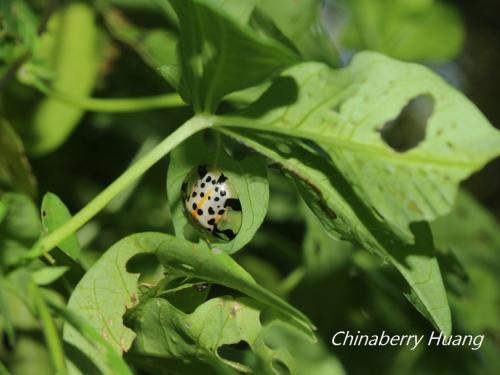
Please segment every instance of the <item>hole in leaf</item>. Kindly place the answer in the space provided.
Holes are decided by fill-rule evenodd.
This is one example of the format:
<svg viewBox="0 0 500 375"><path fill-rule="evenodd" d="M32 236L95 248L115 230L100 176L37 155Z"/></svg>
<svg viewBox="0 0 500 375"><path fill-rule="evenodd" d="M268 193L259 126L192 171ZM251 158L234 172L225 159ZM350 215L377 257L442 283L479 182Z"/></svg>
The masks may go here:
<svg viewBox="0 0 500 375"><path fill-rule="evenodd" d="M139 282L145 282L149 283L154 284L163 277L162 267L157 259L156 255L149 253L141 253L134 256L127 262L126 267L127 272L132 273L140 273Z"/></svg>
<svg viewBox="0 0 500 375"><path fill-rule="evenodd" d="M231 361L241 363L246 363L245 358L247 354L251 349L247 342L242 340L235 344L223 345L217 349L217 353L218 353L220 357Z"/></svg>
<svg viewBox="0 0 500 375"><path fill-rule="evenodd" d="M381 130L381 137L390 147L399 152L404 152L416 147L419 143L425 139L427 123L433 112L434 108L434 98L430 95L419 95L409 101L396 118L385 123Z"/></svg>
<svg viewBox="0 0 500 375"><path fill-rule="evenodd" d="M278 374L283 375L290 375L291 373L288 367L281 361L277 359L273 359L272 363L272 367L275 369Z"/></svg>

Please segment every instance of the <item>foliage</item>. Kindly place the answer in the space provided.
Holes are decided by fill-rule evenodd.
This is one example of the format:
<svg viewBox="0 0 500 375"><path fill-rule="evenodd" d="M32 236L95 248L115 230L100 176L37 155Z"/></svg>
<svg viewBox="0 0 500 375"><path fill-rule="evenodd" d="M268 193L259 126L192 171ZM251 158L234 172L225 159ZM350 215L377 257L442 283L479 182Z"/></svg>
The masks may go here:
<svg viewBox="0 0 500 375"><path fill-rule="evenodd" d="M500 134L469 99L420 62L451 60L460 52L465 30L454 6L436 1L365 0L337 1L335 6L349 14L339 26L325 24L322 1L186 0L63 2L53 7L40 1L2 1L0 63L0 331L6 338L0 346L0 373L33 373L32 362L43 362L37 373L101 374L166 373L339 374L370 371L378 365L382 372L432 373L438 368L446 372L464 368L471 373L498 373L498 324L498 224L459 184L500 155ZM195 168L206 165L220 169L237 191L242 213L242 225L234 239L224 242L206 236L187 219L181 192L185 177ZM347 327L353 331L429 332L490 334L482 351L483 364L470 352L463 356L457 348L408 350L391 347L381 356L330 347L331 334ZM340 58L364 49L377 50L356 53L345 67ZM340 29L331 41L331 27ZM21 361L29 351L29 364ZM168 166L160 162L168 155Z"/></svg>

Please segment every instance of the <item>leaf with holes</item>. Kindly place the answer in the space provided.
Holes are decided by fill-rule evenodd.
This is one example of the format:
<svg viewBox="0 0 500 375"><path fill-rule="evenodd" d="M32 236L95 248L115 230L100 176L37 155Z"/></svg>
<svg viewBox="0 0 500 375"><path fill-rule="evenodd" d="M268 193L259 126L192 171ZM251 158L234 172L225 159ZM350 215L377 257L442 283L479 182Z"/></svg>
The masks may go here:
<svg viewBox="0 0 500 375"><path fill-rule="evenodd" d="M187 102L191 103L197 112L214 112L220 100L228 94L258 84L266 78L276 73L281 69L292 64L297 61L297 57L291 52L278 43L261 37L250 29L241 23L241 13L249 14L247 7L240 8L240 4L249 1L229 2L232 6L227 7L226 1L204 0L169 0L180 20L180 42L179 46L182 75L180 90L183 97Z"/></svg>
<svg viewBox="0 0 500 375"><path fill-rule="evenodd" d="M360 198L335 166L322 155L317 153L317 147L309 149L286 136L263 134L259 135L245 130L221 130L273 160L291 177L295 180L303 198L322 223L324 228L332 235L351 242L369 251L377 254L394 265L407 281L413 292L413 302L422 307L420 311L439 329L448 334L451 330L451 317L438 263L435 258L432 236L427 224L419 223L412 226L412 234L415 238L415 242L410 242L400 236L385 222L380 220ZM277 143L281 147L274 147Z"/></svg>
<svg viewBox="0 0 500 375"><path fill-rule="evenodd" d="M374 215L381 216L395 228L411 238L407 225L411 222L434 219L449 212L456 196L459 182L500 154L500 132L494 129L474 105L435 74L422 66L399 62L372 52L358 54L347 68L334 70L320 64L311 63L298 65L286 71L256 103L238 113L220 118L219 124L245 127L259 131L275 132L311 140L320 145ZM396 129L402 127L405 133L410 129L418 134L425 135L424 139L415 138L409 145L406 138L397 136ZM296 101L289 105L276 105L284 96L290 96L291 86L295 86Z"/></svg>
<svg viewBox="0 0 500 375"><path fill-rule="evenodd" d="M128 307L133 306L137 301L137 286L138 274L127 273L126 264L133 255L145 251L135 237L131 236L119 241L103 254L95 264L85 274L74 290L68 302L68 308L79 313L91 326L105 338L119 355L128 350L135 336L134 332L124 326L122 322L122 317ZM111 373L107 360L108 353L93 346L85 337L69 324L65 323L63 333L64 340L75 349L68 356L71 363L70 374L93 373L99 370L103 373Z"/></svg>
<svg viewBox="0 0 500 375"><path fill-rule="evenodd" d="M188 231L191 226L184 214L184 203L181 196L181 190L183 182L190 171L201 165L207 165L222 171L236 191L241 205L241 225L234 239L228 242L217 242L212 245L228 253L233 253L244 247L254 236L264 219L267 210L269 199L269 189L265 165L262 159L255 155L238 160L229 157L221 144L210 146L207 139L202 135L195 135L174 150L171 155L167 178L167 187L168 199L172 215L175 232L178 237L185 238L190 238Z"/></svg>
<svg viewBox="0 0 500 375"><path fill-rule="evenodd" d="M139 233L125 238L113 245L94 265L79 282L68 302L68 308L79 312L85 320L104 336L119 354L128 351L135 336L134 332L123 325L122 317L127 308L134 306L138 300L137 280L139 275L127 272L127 263L135 255L142 253L154 253L170 275L182 277L192 277L238 290L268 306L272 306L283 315L289 318L289 324L294 325L313 339L312 324L302 313L261 286L226 253L219 251L212 251L204 244L196 244L161 233ZM105 354L95 349L78 332L68 325L64 326L64 340L78 349L79 355L70 358L81 371L91 371L88 361L81 358L92 358L96 367L105 372L107 368ZM75 366L71 366L74 374L79 373Z"/></svg>
<svg viewBox="0 0 500 375"><path fill-rule="evenodd" d="M185 314L163 299L152 299L137 308L128 319L129 323L138 334L130 354L132 361L141 364L154 373L158 373L166 365L180 373L192 373L187 371L203 368L201 361L210 364L215 370L220 366L226 365L247 373L250 369L243 363L233 360L235 354L239 352L235 345L245 343L253 352L261 365L258 373L269 374L280 374L274 366L277 361L293 374L300 365L296 359L287 350L285 342L269 347L264 340L266 328L262 323L261 313L266 307L252 299L223 296L206 301L190 314ZM288 329L293 331L295 339L299 340L313 352L319 344L311 344L305 336L282 321L278 320ZM147 358L156 358L161 360L147 362Z"/></svg>

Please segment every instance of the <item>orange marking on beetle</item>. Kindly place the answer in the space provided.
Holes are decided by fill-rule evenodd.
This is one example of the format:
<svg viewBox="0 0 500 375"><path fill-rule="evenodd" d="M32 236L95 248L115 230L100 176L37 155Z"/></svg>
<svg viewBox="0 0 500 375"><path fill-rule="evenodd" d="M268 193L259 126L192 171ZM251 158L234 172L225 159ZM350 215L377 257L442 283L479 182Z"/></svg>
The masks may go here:
<svg viewBox="0 0 500 375"><path fill-rule="evenodd" d="M200 199L197 204L197 209L191 211L191 215L196 218L200 215L196 214L198 209L202 209L208 198L209 195L213 193L214 189L209 189L211 190L208 190L204 197Z"/></svg>

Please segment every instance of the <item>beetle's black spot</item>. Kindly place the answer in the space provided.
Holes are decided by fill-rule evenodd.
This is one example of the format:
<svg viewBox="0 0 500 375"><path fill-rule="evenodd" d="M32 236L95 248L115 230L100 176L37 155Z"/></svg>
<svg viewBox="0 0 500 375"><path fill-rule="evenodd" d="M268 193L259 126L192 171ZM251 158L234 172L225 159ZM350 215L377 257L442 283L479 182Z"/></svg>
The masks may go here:
<svg viewBox="0 0 500 375"><path fill-rule="evenodd" d="M218 184L220 184L224 183L227 179L226 175L225 177L224 174L221 174L217 181Z"/></svg>
<svg viewBox="0 0 500 375"><path fill-rule="evenodd" d="M214 215L215 213L215 212L212 207L209 207L208 212L210 215Z"/></svg>
<svg viewBox="0 0 500 375"><path fill-rule="evenodd" d="M216 224L215 223L215 219L213 218L207 221L209 222L206 222L210 225Z"/></svg>
<svg viewBox="0 0 500 375"><path fill-rule="evenodd" d="M198 174L200 178L203 178L207 173L207 169L206 165L200 165L198 168Z"/></svg>
<svg viewBox="0 0 500 375"><path fill-rule="evenodd" d="M203 216L203 210L202 209L198 209L197 212L197 214L201 216L202 214Z"/></svg>
<svg viewBox="0 0 500 375"><path fill-rule="evenodd" d="M216 184L216 180L214 178L212 181L213 186L214 185Z"/></svg>
<svg viewBox="0 0 500 375"><path fill-rule="evenodd" d="M211 196L208 196L208 200L211 200Z"/></svg>
<svg viewBox="0 0 500 375"><path fill-rule="evenodd" d="M192 195L193 198L196 197L197 193L195 192L193 192Z"/></svg>
<svg viewBox="0 0 500 375"><path fill-rule="evenodd" d="M236 211L241 211L241 204L239 199L233 198L228 198L225 202L224 207L227 207L231 208Z"/></svg>
<svg viewBox="0 0 500 375"><path fill-rule="evenodd" d="M195 210L197 209L197 204L195 203L192 204L192 209Z"/></svg>
<svg viewBox="0 0 500 375"><path fill-rule="evenodd" d="M202 198L203 198L205 194L202 192L200 194L201 199Z"/></svg>
<svg viewBox="0 0 500 375"><path fill-rule="evenodd" d="M219 187L216 187L215 190L215 192L218 192L219 191Z"/></svg>
<svg viewBox="0 0 500 375"><path fill-rule="evenodd" d="M215 197L214 201L215 199L215 201L219 201L220 198L219 197Z"/></svg>
<svg viewBox="0 0 500 375"><path fill-rule="evenodd" d="M221 190L220 194L221 196L225 196L226 195L226 191L225 190Z"/></svg>
<svg viewBox="0 0 500 375"><path fill-rule="evenodd" d="M225 210L223 209L221 210L219 210L218 213L220 215L224 214Z"/></svg>
<svg viewBox="0 0 500 375"><path fill-rule="evenodd" d="M230 240L234 239L236 235L235 234L231 229L221 230L218 229L216 224L215 223L212 232L215 236L221 239L225 239Z"/></svg>
<svg viewBox="0 0 500 375"><path fill-rule="evenodd" d="M205 187L205 183L201 183L201 188L204 188Z"/></svg>
<svg viewBox="0 0 500 375"><path fill-rule="evenodd" d="M211 181L211 176L208 176L206 179L206 181L207 183Z"/></svg>

